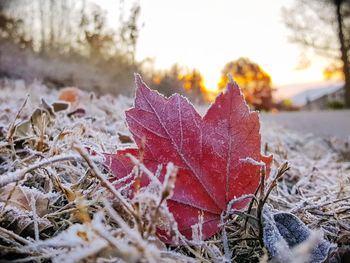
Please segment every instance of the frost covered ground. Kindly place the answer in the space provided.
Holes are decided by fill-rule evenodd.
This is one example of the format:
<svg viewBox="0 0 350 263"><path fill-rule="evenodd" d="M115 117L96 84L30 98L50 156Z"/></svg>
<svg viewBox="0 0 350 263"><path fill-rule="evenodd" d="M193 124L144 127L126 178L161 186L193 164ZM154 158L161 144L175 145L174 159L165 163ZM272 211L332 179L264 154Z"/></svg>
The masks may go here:
<svg viewBox="0 0 350 263"><path fill-rule="evenodd" d="M2 80L0 92L0 261L29 262L41 261L48 262L129 262L221 262L225 261L250 262L267 262L273 254L275 262L308 262L316 254L315 248L327 246L320 253L330 253L329 262L342 262L337 259L348 252L346 247L350 242L350 142L340 138L322 138L290 131L276 124L262 125L263 150L274 155L273 171L267 183L261 200L273 184L277 184L267 199L262 222L253 221L257 207L232 214L224 225L222 233L207 241L198 239L176 246L166 246L154 234L159 219L152 217L155 210L159 208L160 218L171 218L166 206L156 207L165 185L158 191L139 192L132 201L115 189L108 179L110 175L101 165L102 156L87 154L86 148L99 152L115 152L118 148L129 144L129 133L124 120L124 110L132 106L132 99L124 97L101 96L81 92L73 104L66 109L64 104L58 104L58 91L48 89L36 82L26 87L23 82ZM299 224L286 223L286 228L301 235L310 230L319 230L308 235L304 242L290 243L290 239L282 235L284 239L269 230L269 218L277 212L290 212L302 221L287 219ZM130 218L127 207L137 207L137 218ZM273 179L287 168L286 160L290 167L277 181ZM275 235L272 240L268 234Z"/></svg>

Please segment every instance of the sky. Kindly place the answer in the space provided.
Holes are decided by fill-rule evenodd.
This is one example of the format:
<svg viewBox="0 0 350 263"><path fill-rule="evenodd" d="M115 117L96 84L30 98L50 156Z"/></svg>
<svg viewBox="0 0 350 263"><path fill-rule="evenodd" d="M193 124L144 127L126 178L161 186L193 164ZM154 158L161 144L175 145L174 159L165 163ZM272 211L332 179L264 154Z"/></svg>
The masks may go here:
<svg viewBox="0 0 350 263"><path fill-rule="evenodd" d="M312 62L309 68L299 71L297 67L301 59L301 50L299 46L289 42L288 37L290 33L284 25L281 10L282 6L289 6L293 0L198 0L148 0L140 1L141 7L140 23L143 24L138 42L136 58L142 60L149 57L154 59L156 68L167 68L175 63L197 69L202 73L206 87L210 89L215 89L220 78L221 71L225 64L240 57L247 57L261 66L266 72L272 76L273 85L279 89L279 94L283 97L283 88L291 87L295 84L317 82L324 80L322 72L327 63L323 58L309 56ZM113 11L119 8L119 1L113 0L96 0L107 10L109 17L113 18Z"/></svg>

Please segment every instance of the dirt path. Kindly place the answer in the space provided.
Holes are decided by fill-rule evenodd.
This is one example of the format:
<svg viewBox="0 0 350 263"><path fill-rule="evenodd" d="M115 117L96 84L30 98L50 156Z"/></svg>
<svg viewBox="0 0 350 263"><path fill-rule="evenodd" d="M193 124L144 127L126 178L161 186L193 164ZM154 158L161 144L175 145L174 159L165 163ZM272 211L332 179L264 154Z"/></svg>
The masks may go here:
<svg viewBox="0 0 350 263"><path fill-rule="evenodd" d="M266 127L268 127L269 123L275 123L285 127L288 129L294 130L304 134L311 133L323 137L331 137L335 136L343 139L347 139L350 135L350 110L343 110L341 111L330 111L308 112L292 112L270 113L265 113L261 114L261 118L263 121Z"/></svg>

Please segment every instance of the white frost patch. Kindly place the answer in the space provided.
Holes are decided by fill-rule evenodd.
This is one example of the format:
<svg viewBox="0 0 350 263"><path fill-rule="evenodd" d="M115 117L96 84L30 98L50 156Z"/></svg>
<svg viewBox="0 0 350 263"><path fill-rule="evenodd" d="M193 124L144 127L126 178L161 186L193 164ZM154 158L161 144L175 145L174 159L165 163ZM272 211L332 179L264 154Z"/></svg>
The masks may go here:
<svg viewBox="0 0 350 263"><path fill-rule="evenodd" d="M262 161L257 161L254 159L250 157L245 157L247 158L239 159L241 162L247 163L251 163L250 164L262 167L266 166L264 165L266 164Z"/></svg>

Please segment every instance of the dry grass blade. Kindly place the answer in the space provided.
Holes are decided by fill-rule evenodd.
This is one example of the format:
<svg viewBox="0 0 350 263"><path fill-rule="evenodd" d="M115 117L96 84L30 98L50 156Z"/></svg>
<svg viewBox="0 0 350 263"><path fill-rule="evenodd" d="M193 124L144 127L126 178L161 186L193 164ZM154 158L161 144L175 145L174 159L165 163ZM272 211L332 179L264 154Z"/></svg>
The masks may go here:
<svg viewBox="0 0 350 263"><path fill-rule="evenodd" d="M125 210L132 216L136 216L132 207L127 201L121 194L120 192L116 190L114 186L108 181L100 171L98 167L95 165L87 151L80 146L76 145L72 146L81 156L86 162L91 169L95 176L101 181L102 185L108 189L117 199L122 205Z"/></svg>
<svg viewBox="0 0 350 263"><path fill-rule="evenodd" d="M10 183L16 182L23 179L27 173L39 168L54 164L54 163L68 161L75 161L81 158L77 155L63 155L61 156L57 156L46 160L40 161L26 168L12 172L9 173L1 176L0 179L0 187L2 187Z"/></svg>

